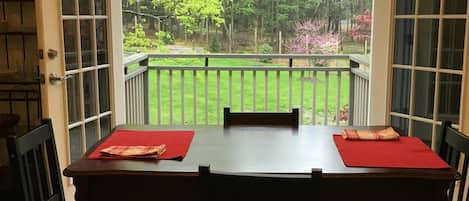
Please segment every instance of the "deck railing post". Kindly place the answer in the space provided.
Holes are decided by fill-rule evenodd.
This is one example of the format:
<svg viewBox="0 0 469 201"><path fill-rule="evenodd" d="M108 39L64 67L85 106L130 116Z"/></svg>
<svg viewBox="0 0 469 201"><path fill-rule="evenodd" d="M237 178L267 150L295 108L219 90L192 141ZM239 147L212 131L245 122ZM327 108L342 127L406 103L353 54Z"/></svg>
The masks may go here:
<svg viewBox="0 0 469 201"><path fill-rule="evenodd" d="M143 83L144 107L144 122L145 124L149 124L149 110L150 112L149 103L149 95L148 97L149 92L149 88L148 69L149 59L147 56L147 58L139 62L139 66L142 67L147 67L147 69L143 74Z"/></svg>
<svg viewBox="0 0 469 201"><path fill-rule="evenodd" d="M354 109L355 97L355 75L352 70L354 68L359 68L359 66L360 64L355 61L351 59L349 59L350 70L349 77L350 75L349 82L350 80L349 87L349 110L348 115L349 125L353 125L354 123L354 113L355 107Z"/></svg>

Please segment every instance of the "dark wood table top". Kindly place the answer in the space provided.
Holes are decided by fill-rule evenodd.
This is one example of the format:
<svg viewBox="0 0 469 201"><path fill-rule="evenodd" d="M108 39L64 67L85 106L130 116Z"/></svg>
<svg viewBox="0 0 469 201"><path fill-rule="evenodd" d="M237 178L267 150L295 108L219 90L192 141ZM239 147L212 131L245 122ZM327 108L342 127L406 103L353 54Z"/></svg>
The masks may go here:
<svg viewBox="0 0 469 201"><path fill-rule="evenodd" d="M105 175L154 175L193 176L197 175L198 165L203 163L210 164L213 170L243 172L291 174L309 174L312 168L323 168L323 178L418 178L446 180L453 180L456 174L453 169L416 169L394 168L366 168L346 167L343 163L341 158L333 141L332 134L339 133L346 127L332 126L300 126L297 130L289 128L255 127L233 127L226 129L220 126L174 127L148 126L140 126L126 125L117 128L144 130L158 129L163 130L170 130L191 129L196 132L187 155L182 161L164 160L151 161L123 160L89 160L85 157L73 163L64 170L64 175L70 177ZM381 127L352 127L361 129L368 128L376 129ZM91 148L87 154L92 152L100 142Z"/></svg>

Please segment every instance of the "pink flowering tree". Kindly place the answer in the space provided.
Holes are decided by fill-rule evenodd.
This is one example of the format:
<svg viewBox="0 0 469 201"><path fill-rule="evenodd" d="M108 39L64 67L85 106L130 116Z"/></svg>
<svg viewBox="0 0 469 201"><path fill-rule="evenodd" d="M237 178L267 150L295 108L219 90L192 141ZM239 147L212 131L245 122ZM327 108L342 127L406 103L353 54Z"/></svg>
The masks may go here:
<svg viewBox="0 0 469 201"><path fill-rule="evenodd" d="M354 40L362 41L366 41L368 42L371 36L371 26L372 18L371 13L369 10L365 10L362 15L358 15L353 17L354 20L356 24L355 25L349 32L349 34L352 38ZM364 48L367 49L367 47Z"/></svg>
<svg viewBox="0 0 469 201"><path fill-rule="evenodd" d="M304 54L334 54L338 53L339 45L339 39L338 34L330 33L324 31L325 22L317 21L313 21L309 20L309 21L302 22L295 24L294 29L295 33L295 37L288 42L287 45L288 48L291 53ZM326 60L316 60L314 65L318 65L322 66L326 65Z"/></svg>

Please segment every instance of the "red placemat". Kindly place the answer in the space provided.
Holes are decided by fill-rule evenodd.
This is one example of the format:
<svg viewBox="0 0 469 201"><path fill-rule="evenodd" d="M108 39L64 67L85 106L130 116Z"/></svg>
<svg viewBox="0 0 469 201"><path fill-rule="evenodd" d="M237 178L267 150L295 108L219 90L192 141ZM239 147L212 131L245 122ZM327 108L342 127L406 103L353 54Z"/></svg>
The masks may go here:
<svg viewBox="0 0 469 201"><path fill-rule="evenodd" d="M334 135L333 138L344 163L346 166L357 167L377 167L400 168L419 168L434 169L449 168L449 165L443 160L418 138L414 137L402 137L398 140L392 141L362 141L358 140L352 141L343 139L342 135Z"/></svg>
<svg viewBox="0 0 469 201"><path fill-rule="evenodd" d="M95 151L88 156L88 159L122 159L116 157L102 156L99 151L110 146L154 146L164 144L166 145L166 151L157 159L169 159L182 160L186 155L191 143L192 139L194 135L194 131L146 131L124 130L115 130L112 135L107 138L104 142L95 149Z"/></svg>

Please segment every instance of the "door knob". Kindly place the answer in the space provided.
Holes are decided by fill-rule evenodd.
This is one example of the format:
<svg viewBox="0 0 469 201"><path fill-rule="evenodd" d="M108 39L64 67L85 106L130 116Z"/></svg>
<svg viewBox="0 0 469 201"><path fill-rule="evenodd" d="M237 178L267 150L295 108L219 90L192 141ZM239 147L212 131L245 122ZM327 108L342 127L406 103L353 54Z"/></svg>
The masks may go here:
<svg viewBox="0 0 469 201"><path fill-rule="evenodd" d="M68 79L73 77L74 76L70 75L61 76L56 73L52 73L50 74L49 75L49 80L50 84L55 85L61 84L64 81Z"/></svg>
<svg viewBox="0 0 469 201"><path fill-rule="evenodd" d="M50 60L51 58L51 60L54 59L56 56L57 58L58 53L57 50L52 49L48 49L48 53L47 54Z"/></svg>

